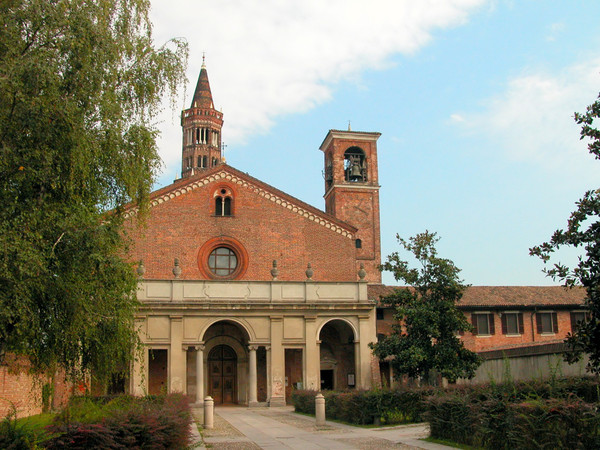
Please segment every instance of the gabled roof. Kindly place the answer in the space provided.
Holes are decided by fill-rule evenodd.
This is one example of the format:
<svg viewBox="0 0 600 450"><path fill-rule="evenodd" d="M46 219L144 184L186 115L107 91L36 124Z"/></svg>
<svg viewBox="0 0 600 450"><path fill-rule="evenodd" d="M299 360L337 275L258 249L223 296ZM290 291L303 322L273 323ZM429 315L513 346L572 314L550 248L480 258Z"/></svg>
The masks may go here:
<svg viewBox="0 0 600 450"><path fill-rule="evenodd" d="M541 306L546 307L570 307L583 305L586 294L584 288L573 288L569 289L561 286L469 286L458 304L459 308L471 310L488 308L490 309L525 308L529 309ZM368 288L368 298L376 300L391 294L399 286L371 285Z"/></svg>
<svg viewBox="0 0 600 450"><path fill-rule="evenodd" d="M287 209L339 234L352 239L358 229L292 196L287 194L268 184L261 181L226 164L221 164L206 170L202 170L192 176L177 180L172 184L151 193L150 198L150 208L168 201L172 199L213 182L220 181L227 181L250 190L281 207ZM132 207L125 212L125 218L136 214L139 209Z"/></svg>
<svg viewBox="0 0 600 450"><path fill-rule="evenodd" d="M203 65L201 70L199 76L190 108L197 108L214 109L214 105L206 68Z"/></svg>

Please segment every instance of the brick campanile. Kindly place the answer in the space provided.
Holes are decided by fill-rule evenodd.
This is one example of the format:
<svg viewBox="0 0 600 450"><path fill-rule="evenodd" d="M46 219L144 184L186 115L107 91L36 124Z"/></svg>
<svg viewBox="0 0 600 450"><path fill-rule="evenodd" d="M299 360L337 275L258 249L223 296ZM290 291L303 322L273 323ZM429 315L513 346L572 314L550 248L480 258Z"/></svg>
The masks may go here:
<svg viewBox="0 0 600 450"><path fill-rule="evenodd" d="M377 155L377 143L380 133L330 130L319 149L324 152L325 196L326 212L357 228L355 244L356 250L356 266L358 270L362 262L367 273L366 279L370 283L381 283L381 273L377 267L381 262L379 194Z"/></svg>
<svg viewBox="0 0 600 450"><path fill-rule="evenodd" d="M182 157L182 178L187 178L196 172L221 164L221 131L223 123L223 114L215 109L207 73L203 57L203 62L190 108L183 111L181 117L181 123L183 130Z"/></svg>

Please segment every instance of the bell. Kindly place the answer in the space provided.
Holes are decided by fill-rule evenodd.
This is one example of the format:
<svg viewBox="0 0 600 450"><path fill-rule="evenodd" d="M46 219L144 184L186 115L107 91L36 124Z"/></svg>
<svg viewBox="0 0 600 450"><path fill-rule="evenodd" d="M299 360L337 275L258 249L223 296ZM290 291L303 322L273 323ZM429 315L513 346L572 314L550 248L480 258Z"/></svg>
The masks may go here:
<svg viewBox="0 0 600 450"><path fill-rule="evenodd" d="M362 176L361 169L358 163L354 163L351 168L349 177L350 181L355 181L362 180Z"/></svg>

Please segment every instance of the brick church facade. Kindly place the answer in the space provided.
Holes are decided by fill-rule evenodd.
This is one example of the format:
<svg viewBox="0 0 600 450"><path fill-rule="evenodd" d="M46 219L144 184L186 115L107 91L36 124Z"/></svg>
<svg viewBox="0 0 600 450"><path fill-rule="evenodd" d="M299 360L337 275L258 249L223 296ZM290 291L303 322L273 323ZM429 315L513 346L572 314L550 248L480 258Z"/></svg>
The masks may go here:
<svg viewBox="0 0 600 450"><path fill-rule="evenodd" d="M382 285L378 267L381 262L377 144L380 133L330 130L319 148L324 154L325 212L315 208L223 162L221 155L221 132L224 115L215 109L207 73L203 64L190 108L182 112L182 178L151 194L151 208L144 227L137 228L137 211L129 209L130 233L135 240L130 257L138 262L140 311L136 320L145 349L143 358L133 366L129 389L134 394L180 391L189 394L199 404L209 394L217 404L284 405L294 388L323 389L369 388L380 383L394 384L388 363L374 359L368 345L391 331L392 312L378 303L393 288ZM542 345L559 344L582 317L584 292L556 287L470 287L459 306L475 326L475 332L461 336L467 348L481 353L530 349L539 353Z"/></svg>
<svg viewBox="0 0 600 450"><path fill-rule="evenodd" d="M128 210L134 244L131 253L140 273L139 297L143 305L136 320L146 348L143 359L133 368L130 389L134 394L181 391L193 396L199 404L209 394L219 403L284 405L294 388L327 389L370 388L380 373L367 344L376 340L375 303L368 298L368 283L380 283L379 196L377 161L377 133L330 130L321 146L325 163L325 212L305 203L224 163L221 157L221 129L224 116L214 108L207 72L203 65L190 108L182 112L182 178L151 194L151 209L143 228L137 228L137 210Z"/></svg>

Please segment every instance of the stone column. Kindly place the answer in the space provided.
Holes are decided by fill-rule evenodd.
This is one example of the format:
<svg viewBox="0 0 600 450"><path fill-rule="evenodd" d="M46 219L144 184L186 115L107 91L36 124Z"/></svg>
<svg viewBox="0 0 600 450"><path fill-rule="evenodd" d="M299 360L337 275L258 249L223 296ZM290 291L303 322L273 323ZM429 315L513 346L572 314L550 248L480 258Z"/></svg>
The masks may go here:
<svg viewBox="0 0 600 450"><path fill-rule="evenodd" d="M270 402L271 394L271 385L270 381L271 377L271 347L269 346L265 346L266 356L266 378L267 402Z"/></svg>
<svg viewBox="0 0 600 450"><path fill-rule="evenodd" d="M186 356L187 348L184 348L182 343L183 333L183 323L182 316L171 316L170 350L171 354L169 360L169 393L178 392L184 392L184 389L186 377Z"/></svg>
<svg viewBox="0 0 600 450"><path fill-rule="evenodd" d="M361 362L362 360L360 350L360 343L358 339L355 339L354 344L354 352L355 374L355 386L353 387L357 388L360 386L360 382L361 378L360 379L361 369Z"/></svg>
<svg viewBox="0 0 600 450"><path fill-rule="evenodd" d="M271 318L271 376L270 380L271 388L271 396L269 406L285 406L285 388L284 384L285 374L285 366L284 349L282 344L283 338L283 316L275 316Z"/></svg>
<svg viewBox="0 0 600 450"><path fill-rule="evenodd" d="M313 315L312 317L305 317L305 345L306 353L305 357L306 363L306 379L305 389L319 390L320 360L319 347L317 343L316 328L316 319Z"/></svg>
<svg viewBox="0 0 600 450"><path fill-rule="evenodd" d="M249 352L249 397L248 406L257 406L257 360L256 351L259 346L253 345L248 346Z"/></svg>
<svg viewBox="0 0 600 450"><path fill-rule="evenodd" d="M196 397L195 401L197 405L201 405L203 403L204 395L204 363L203 354L205 346L202 344L195 346L196 352Z"/></svg>
<svg viewBox="0 0 600 450"><path fill-rule="evenodd" d="M134 349L134 357L131 365L130 392L136 396L142 396L148 394L148 360L147 362L149 349L144 341L143 350L138 354ZM135 318L135 326L138 336L143 340L145 339L147 331L146 327L147 325L145 318Z"/></svg>
<svg viewBox="0 0 600 450"><path fill-rule="evenodd" d="M148 380L148 353L149 349L145 344L139 358L136 356L133 361L132 366L131 389L131 393L136 396L142 396L148 394L147 378Z"/></svg>
<svg viewBox="0 0 600 450"><path fill-rule="evenodd" d="M360 371L357 375L356 384L357 382L357 388L365 389L369 389L372 387L371 364L371 358L372 354L370 349L368 346L369 342L375 342L376 338L374 312L369 315L359 316L359 340L358 347L359 351Z"/></svg>

